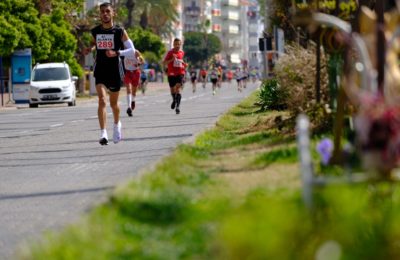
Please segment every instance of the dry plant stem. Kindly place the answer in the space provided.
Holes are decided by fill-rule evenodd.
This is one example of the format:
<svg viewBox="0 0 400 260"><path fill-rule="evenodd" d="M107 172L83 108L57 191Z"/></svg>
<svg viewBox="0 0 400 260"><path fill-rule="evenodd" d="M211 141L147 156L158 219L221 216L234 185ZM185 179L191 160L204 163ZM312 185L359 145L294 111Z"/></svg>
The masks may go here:
<svg viewBox="0 0 400 260"><path fill-rule="evenodd" d="M337 112L335 117L334 128L334 148L333 155L331 161L332 164L341 164L342 162L342 152L341 137L343 133L343 127L344 115L346 100L346 94L342 87L340 87L339 90L337 108Z"/></svg>

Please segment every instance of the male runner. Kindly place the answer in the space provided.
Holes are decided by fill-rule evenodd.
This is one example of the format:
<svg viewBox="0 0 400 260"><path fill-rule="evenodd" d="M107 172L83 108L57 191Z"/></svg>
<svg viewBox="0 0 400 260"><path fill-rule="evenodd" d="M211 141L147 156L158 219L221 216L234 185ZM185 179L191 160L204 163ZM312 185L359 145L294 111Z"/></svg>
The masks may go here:
<svg viewBox="0 0 400 260"><path fill-rule="evenodd" d="M195 69L192 69L190 72L190 76L192 85L192 90L194 94L196 90L196 89L197 73Z"/></svg>
<svg viewBox="0 0 400 260"><path fill-rule="evenodd" d="M218 82L218 69L214 67L212 67L210 73L209 72L211 82L212 84L212 92L214 96L216 94L216 90Z"/></svg>
<svg viewBox="0 0 400 260"><path fill-rule="evenodd" d="M182 45L182 41L178 38L175 38L173 44L173 48L168 52L163 61L164 65L167 65L168 80L170 88L171 95L173 100L171 105L171 109L175 109L177 115L181 112L179 106L180 106L181 98L180 90L182 86L185 75L185 69L188 65L183 61L184 53L181 49Z"/></svg>
<svg viewBox="0 0 400 260"><path fill-rule="evenodd" d="M201 80L203 84L202 85L204 89L206 87L207 77L207 70L204 68L203 67L200 71L200 74Z"/></svg>
<svg viewBox="0 0 400 260"><path fill-rule="evenodd" d="M91 31L93 38L92 47L87 48L84 52L86 55L95 45L96 53L94 69L94 74L96 86L96 90L98 95L98 117L101 133L99 143L102 145L108 145L108 137L106 127L106 100L107 90L109 93L109 102L113 113L114 127L113 139L114 143L118 143L122 137L121 133L120 110L118 103L119 93L124 75L122 64L119 56L124 56L135 51L134 46L128 35L124 29L118 26L113 24L113 18L115 14L114 10L110 3L102 3L99 8L100 14L101 25L94 27ZM124 46L125 50L121 50Z"/></svg>
<svg viewBox="0 0 400 260"><path fill-rule="evenodd" d="M140 88L142 92L142 93L144 96L146 91L148 80L146 73L143 69L141 72L140 81Z"/></svg>
<svg viewBox="0 0 400 260"><path fill-rule="evenodd" d="M241 69L238 67L235 72L234 75L235 78L237 83L237 88L239 92L242 92L242 85L243 75Z"/></svg>
<svg viewBox="0 0 400 260"><path fill-rule="evenodd" d="M127 107L128 105L127 112L128 116L132 117L132 112L135 108L135 101L137 89L139 85L139 81L141 76L140 65L143 64L144 60L141 54L137 49L135 52L125 56L124 61L125 73L124 82L126 87L127 93Z"/></svg>

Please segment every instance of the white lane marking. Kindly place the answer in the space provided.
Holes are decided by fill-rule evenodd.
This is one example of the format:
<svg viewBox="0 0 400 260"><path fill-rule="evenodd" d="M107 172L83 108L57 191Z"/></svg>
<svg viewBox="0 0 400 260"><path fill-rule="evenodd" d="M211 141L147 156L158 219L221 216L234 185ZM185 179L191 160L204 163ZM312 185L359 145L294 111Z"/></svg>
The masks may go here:
<svg viewBox="0 0 400 260"><path fill-rule="evenodd" d="M50 125L50 128L59 127L64 125L64 123L58 123L60 124L56 124Z"/></svg>
<svg viewBox="0 0 400 260"><path fill-rule="evenodd" d="M80 120L74 120L70 122L72 123L78 123L86 121L82 119Z"/></svg>

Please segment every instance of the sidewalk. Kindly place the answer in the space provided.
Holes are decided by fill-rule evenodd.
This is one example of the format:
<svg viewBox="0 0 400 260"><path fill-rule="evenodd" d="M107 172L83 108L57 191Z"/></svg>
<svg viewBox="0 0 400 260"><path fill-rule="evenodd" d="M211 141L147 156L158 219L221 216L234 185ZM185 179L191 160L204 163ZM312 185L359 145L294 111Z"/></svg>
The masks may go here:
<svg viewBox="0 0 400 260"><path fill-rule="evenodd" d="M27 106L27 104L15 104L15 103L12 99L12 95L9 93L0 93L0 111L4 110L13 109L17 109L18 106Z"/></svg>
<svg viewBox="0 0 400 260"><path fill-rule="evenodd" d="M0 111L2 111L21 108L28 108L28 104L15 104L15 103L12 99L12 94L8 93L1 94L0 92ZM146 95L153 95L160 92L169 91L168 83L166 82L149 82L147 86ZM121 96L125 96L126 94L126 90L124 86L121 90L120 94ZM141 91L139 90L138 89L137 94L138 96L142 95ZM77 98L78 103L82 99L78 97ZM92 95L95 96L97 95ZM82 100L84 99L83 97Z"/></svg>

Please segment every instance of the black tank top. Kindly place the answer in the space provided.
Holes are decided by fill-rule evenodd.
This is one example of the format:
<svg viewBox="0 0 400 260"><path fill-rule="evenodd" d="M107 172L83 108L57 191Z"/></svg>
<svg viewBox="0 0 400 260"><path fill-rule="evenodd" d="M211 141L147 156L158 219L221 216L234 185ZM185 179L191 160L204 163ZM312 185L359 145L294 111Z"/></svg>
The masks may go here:
<svg viewBox="0 0 400 260"><path fill-rule="evenodd" d="M120 60L118 56L110 58L106 56L106 50L110 49L115 51L119 50L123 48L123 44L122 40L123 34L123 29L116 25L108 29L105 29L100 25L92 29L91 32L96 42L95 70L99 69L103 70L104 69L113 70L120 67Z"/></svg>

